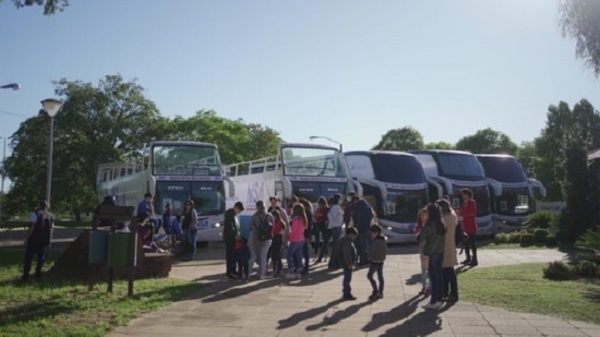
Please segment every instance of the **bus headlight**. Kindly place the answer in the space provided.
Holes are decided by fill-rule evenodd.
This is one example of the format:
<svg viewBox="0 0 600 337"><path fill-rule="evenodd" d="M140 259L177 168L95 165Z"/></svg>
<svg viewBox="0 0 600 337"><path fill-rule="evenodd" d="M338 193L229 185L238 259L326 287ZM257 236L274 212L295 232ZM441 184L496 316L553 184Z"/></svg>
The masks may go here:
<svg viewBox="0 0 600 337"><path fill-rule="evenodd" d="M222 225L218 222L214 224L215 229L216 228L220 228L221 226Z"/></svg>

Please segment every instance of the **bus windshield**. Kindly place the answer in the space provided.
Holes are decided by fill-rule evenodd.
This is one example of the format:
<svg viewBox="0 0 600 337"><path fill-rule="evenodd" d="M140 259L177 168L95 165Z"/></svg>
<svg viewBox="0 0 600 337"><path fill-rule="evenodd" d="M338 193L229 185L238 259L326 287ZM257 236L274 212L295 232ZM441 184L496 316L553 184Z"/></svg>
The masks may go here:
<svg viewBox="0 0 600 337"><path fill-rule="evenodd" d="M516 158L507 156L482 156L478 158L484 169L487 177L505 183L514 183L525 182L527 181L527 177L521 165Z"/></svg>
<svg viewBox="0 0 600 337"><path fill-rule="evenodd" d="M340 160L341 156L340 152L334 149L320 148L284 147L282 150L282 159L284 167L284 171L285 175L307 176L320 177L332 177L347 178L344 166Z"/></svg>
<svg viewBox="0 0 600 337"><path fill-rule="evenodd" d="M153 175L182 176L220 176L222 171L217 149L213 147L189 145L156 145L152 147L153 169Z"/></svg>
<svg viewBox="0 0 600 337"><path fill-rule="evenodd" d="M379 153L372 156L372 164L376 179L380 181L399 184L421 184L426 182L422 167L418 160L414 156Z"/></svg>
<svg viewBox="0 0 600 337"><path fill-rule="evenodd" d="M393 220L401 222L415 222L418 212L423 206L427 204L428 196L428 189L418 190L410 191L406 190L400 191L392 190L388 190L385 205L385 216Z"/></svg>
<svg viewBox="0 0 600 337"><path fill-rule="evenodd" d="M502 196L494 198L494 211L499 214L506 215L526 215L530 213L530 206L529 191L527 187L523 188L517 188L503 189Z"/></svg>
<svg viewBox="0 0 600 337"><path fill-rule="evenodd" d="M156 185L156 195L155 199L160 209L159 213L163 211L166 204L171 204L173 214L179 214L183 212L183 207L186 200L191 199L199 216L216 215L223 213L225 210L225 204L224 183L221 181L216 182L208 181L158 181Z"/></svg>
<svg viewBox="0 0 600 337"><path fill-rule="evenodd" d="M485 180L482 168L475 156L469 154L457 153L437 153L437 160L441 176L447 177L452 179L472 181Z"/></svg>

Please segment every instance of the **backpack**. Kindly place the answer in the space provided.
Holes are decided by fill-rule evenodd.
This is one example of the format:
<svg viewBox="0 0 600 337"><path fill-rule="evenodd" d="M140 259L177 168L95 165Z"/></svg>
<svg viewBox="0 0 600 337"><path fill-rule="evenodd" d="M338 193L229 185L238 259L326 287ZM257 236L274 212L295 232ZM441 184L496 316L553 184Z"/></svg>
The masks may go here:
<svg viewBox="0 0 600 337"><path fill-rule="evenodd" d="M45 212L36 211L37 219L32 233L28 239L30 243L47 245L50 243L53 225L53 221L52 216Z"/></svg>
<svg viewBox="0 0 600 337"><path fill-rule="evenodd" d="M261 216L259 216L260 220L260 224L257 229L258 229L258 236L260 241L264 241L271 240L272 238L272 233L273 227L272 223L268 221L268 217L265 215Z"/></svg>
<svg viewBox="0 0 600 337"><path fill-rule="evenodd" d="M456 228L455 231L455 242L456 246L461 246L465 244L468 241L469 237L464 231L461 223L458 223Z"/></svg>

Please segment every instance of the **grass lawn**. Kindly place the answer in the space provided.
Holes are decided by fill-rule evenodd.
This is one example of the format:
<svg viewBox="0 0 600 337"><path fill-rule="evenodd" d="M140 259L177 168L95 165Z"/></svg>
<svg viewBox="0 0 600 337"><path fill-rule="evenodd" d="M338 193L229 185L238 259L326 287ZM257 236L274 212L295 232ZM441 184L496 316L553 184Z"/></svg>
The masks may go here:
<svg viewBox="0 0 600 337"><path fill-rule="evenodd" d="M542 270L548 265L544 263L540 264L528 264L477 269L459 274L459 288L461 300L499 307L512 311L534 313L557 316L563 318L600 324L600 281L586 282L581 280L573 281L551 281L543 278Z"/></svg>
<svg viewBox="0 0 600 337"><path fill-rule="evenodd" d="M113 294L106 294L106 283L99 284L94 291L88 293L86 284L70 282L44 281L39 283L34 282L23 284L13 281L20 276L20 266L23 255L23 249L14 250L2 249L0 253L0 336L103 336L115 326L123 325L143 313L152 311L199 291L199 285L184 281L161 279L140 280L135 282L134 289L135 296L131 299L127 297L127 283L122 281L116 282ZM56 257L59 253L54 250L51 254Z"/></svg>

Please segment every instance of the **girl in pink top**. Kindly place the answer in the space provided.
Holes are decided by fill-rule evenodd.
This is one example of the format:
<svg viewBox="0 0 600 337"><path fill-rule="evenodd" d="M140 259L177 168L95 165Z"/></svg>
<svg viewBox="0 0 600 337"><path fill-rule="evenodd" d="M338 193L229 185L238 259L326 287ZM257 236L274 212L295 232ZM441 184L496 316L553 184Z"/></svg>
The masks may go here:
<svg viewBox="0 0 600 337"><path fill-rule="evenodd" d="M305 214L304 207L298 203L293 206L292 213L292 218L290 222L290 233L288 239L289 243L287 251L288 278L295 278L302 269L302 248L305 242L304 231L308 223Z"/></svg>

